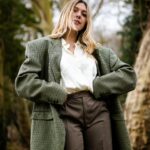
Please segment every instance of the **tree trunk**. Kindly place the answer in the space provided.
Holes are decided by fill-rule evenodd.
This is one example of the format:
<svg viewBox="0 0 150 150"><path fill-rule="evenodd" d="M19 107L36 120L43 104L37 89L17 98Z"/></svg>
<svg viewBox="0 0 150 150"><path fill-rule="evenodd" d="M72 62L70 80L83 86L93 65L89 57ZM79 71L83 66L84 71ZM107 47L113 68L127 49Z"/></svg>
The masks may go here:
<svg viewBox="0 0 150 150"><path fill-rule="evenodd" d="M3 106L4 102L4 43L2 39L0 39L0 149L1 149L5 150L6 148L6 137L4 117L4 106L3 108L4 104Z"/></svg>
<svg viewBox="0 0 150 150"><path fill-rule="evenodd" d="M53 11L52 0L31 0L33 8L33 10L38 18L39 20L39 24L30 25L34 28L36 28L40 30L45 34L43 35L47 35L50 34L53 28Z"/></svg>
<svg viewBox="0 0 150 150"><path fill-rule="evenodd" d="M143 38L138 56L135 65L135 70L137 74L137 84L136 89L132 92L129 93L127 97L125 109L125 113L127 122L127 125L131 139L131 143L133 148L133 150L150 150L150 27L146 32Z"/></svg>
<svg viewBox="0 0 150 150"><path fill-rule="evenodd" d="M4 52L5 48L4 44L3 39L0 39L0 149L3 150L29 150L30 132L30 128L29 111L27 105L20 97L16 96L14 89L14 84L13 86L12 82L9 77L6 76L4 68L4 61L5 57Z"/></svg>
<svg viewBox="0 0 150 150"><path fill-rule="evenodd" d="M7 129L7 150L29 150L30 142L30 116L28 107L28 103L24 99L17 96L16 95L14 89L14 87L9 77L5 77L5 85L8 85L6 86L5 87L5 93L4 91L5 97L5 101L4 106L6 111L5 115L5 119L7 123L6 127Z"/></svg>

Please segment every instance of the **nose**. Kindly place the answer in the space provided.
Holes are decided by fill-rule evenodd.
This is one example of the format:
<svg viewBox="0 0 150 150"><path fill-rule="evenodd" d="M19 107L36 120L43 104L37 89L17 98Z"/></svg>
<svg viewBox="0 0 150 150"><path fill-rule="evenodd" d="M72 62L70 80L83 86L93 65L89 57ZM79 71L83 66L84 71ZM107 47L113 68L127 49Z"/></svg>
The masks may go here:
<svg viewBox="0 0 150 150"><path fill-rule="evenodd" d="M81 18L81 12L77 12L76 16L78 19Z"/></svg>

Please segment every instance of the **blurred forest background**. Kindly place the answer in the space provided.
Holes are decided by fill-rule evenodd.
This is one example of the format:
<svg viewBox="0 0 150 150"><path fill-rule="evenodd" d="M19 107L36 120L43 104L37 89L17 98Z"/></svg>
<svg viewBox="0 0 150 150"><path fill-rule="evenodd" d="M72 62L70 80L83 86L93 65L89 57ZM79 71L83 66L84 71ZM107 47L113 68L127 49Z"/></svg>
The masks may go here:
<svg viewBox="0 0 150 150"><path fill-rule="evenodd" d="M60 10L68 0L0 0L0 150L29 150L30 130L30 122L31 124L30 116L32 108L32 104L24 99L17 96L14 89L14 80L21 64L24 59L25 46L27 41L38 38L50 34L57 21ZM137 74L137 85L135 90L129 93L120 97L122 104L132 144L133 150L150 150L150 0L124 0L120 1L112 0L87 0L90 5L93 15L94 36L97 41L115 50L120 58L134 67ZM113 22L116 18L117 24Z"/></svg>

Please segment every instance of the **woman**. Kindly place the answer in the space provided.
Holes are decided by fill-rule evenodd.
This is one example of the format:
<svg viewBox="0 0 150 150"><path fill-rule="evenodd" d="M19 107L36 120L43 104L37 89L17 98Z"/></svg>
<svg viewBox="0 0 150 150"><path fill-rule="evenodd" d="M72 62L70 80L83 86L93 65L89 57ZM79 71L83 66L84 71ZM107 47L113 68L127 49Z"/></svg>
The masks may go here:
<svg viewBox="0 0 150 150"><path fill-rule="evenodd" d="M118 95L129 92L135 88L136 78L135 72L130 66L119 59L112 50L101 46L95 43L91 36L91 17L88 5L84 0L74 0L67 3L61 13L59 21L57 25L50 36L38 39L28 42L26 50L26 58L22 65L16 78L15 85L17 93L21 96L34 102L32 117L31 136L31 150L113 150L129 150L131 149L129 140L121 108L120 103L117 99Z"/></svg>

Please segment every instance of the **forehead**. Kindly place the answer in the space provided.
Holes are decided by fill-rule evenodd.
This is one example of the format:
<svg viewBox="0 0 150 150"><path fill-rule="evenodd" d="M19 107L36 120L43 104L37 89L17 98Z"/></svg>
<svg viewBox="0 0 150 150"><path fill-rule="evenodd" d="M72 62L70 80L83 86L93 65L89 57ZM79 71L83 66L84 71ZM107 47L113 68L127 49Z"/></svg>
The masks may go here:
<svg viewBox="0 0 150 150"><path fill-rule="evenodd" d="M80 2L76 4L75 7L76 8L77 8L83 11L87 11L86 5L83 3Z"/></svg>

